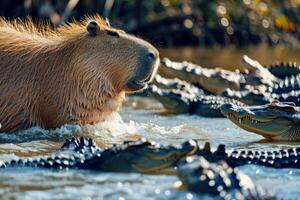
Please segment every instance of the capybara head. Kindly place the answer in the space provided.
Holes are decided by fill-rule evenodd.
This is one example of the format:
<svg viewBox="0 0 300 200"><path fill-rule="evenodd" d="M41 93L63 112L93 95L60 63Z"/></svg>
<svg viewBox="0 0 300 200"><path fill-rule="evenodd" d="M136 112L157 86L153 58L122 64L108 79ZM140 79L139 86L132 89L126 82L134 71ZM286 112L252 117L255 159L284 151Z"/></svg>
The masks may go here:
<svg viewBox="0 0 300 200"><path fill-rule="evenodd" d="M128 34L121 30L111 27L109 23L98 16L93 16L82 21L66 24L53 31L49 26L36 27L32 20L21 21L9 21L0 18L0 92L6 95L0 95L0 121L4 127L0 131L13 131L37 125L46 128L55 128L67 123L89 124L99 122L118 109L123 99L125 92L132 92L143 89L155 74L159 61L159 53L151 44Z"/></svg>
<svg viewBox="0 0 300 200"><path fill-rule="evenodd" d="M157 69L159 62L159 52L150 44L143 40L128 34L121 30L110 27L110 24L99 17L88 19L84 21L86 27L85 31L86 31L78 41L72 41L75 46L74 46L77 56L81 63L85 65L85 72L90 72L92 78L97 78L97 75L101 77L101 81L104 81L103 78L109 83L115 92L125 91L126 92L132 92L143 89L152 79ZM65 25L63 31L74 30L78 24L70 24L68 29Z"/></svg>

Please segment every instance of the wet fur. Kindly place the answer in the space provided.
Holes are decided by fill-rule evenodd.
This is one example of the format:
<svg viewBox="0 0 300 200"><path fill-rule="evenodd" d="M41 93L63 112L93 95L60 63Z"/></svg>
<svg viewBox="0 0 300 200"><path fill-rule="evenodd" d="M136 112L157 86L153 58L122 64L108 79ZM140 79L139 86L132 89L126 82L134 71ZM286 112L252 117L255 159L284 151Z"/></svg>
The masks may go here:
<svg viewBox="0 0 300 200"><path fill-rule="evenodd" d="M101 29L113 29L99 16L87 18L81 22L74 22L54 30L44 25L37 28L29 18L25 22L0 19L0 122L2 126L1 132L11 132L35 126L39 126L43 128L55 128L67 123L77 123L82 124L99 122L112 112L116 111L120 105L125 92L122 87L134 72L138 59L135 53L136 49L129 53L123 46L130 45L130 41L126 41L119 38L108 37L102 32L99 37L89 37L86 30L86 23L92 19L101 25ZM96 39L104 39L103 43L95 44ZM142 42L132 37L134 44ZM124 67L120 69L120 62ZM115 54L110 52L117 50ZM109 40L106 45L105 40Z"/></svg>

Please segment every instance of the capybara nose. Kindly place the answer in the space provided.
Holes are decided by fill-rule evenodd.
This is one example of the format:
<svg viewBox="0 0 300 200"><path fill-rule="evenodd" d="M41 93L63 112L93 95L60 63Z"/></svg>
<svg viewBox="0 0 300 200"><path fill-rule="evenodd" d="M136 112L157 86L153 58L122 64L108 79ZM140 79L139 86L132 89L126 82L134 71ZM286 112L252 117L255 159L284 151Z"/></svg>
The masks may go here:
<svg viewBox="0 0 300 200"><path fill-rule="evenodd" d="M149 51L146 56L149 62L154 62L156 60L156 56L154 52L150 51Z"/></svg>

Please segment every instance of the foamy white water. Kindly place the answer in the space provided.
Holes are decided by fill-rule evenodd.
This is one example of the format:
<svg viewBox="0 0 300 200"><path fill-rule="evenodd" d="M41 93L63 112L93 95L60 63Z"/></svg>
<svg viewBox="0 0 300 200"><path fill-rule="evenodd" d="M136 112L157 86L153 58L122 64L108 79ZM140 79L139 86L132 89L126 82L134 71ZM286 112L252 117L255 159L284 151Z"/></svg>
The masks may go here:
<svg viewBox="0 0 300 200"><path fill-rule="evenodd" d="M18 133L8 134L0 134L0 160L7 160L27 156L36 156L52 152L59 148L65 139L74 136L86 136L93 137L101 147L108 146L112 144L143 137L165 144L177 144L185 140L192 139L198 140L200 145L209 140L214 148L221 143L226 144L227 148L254 149L274 149L291 147L299 144L279 143L260 143L262 137L245 131L237 127L226 119L208 118L186 115L164 116L157 114L162 108L158 102L152 100L137 98L130 98L122 110L105 121L95 125L89 125L82 127L75 125L66 125L54 130L45 130L35 127ZM0 199L101 199L141 199L149 200L157 199L178 200L191 198L191 194L174 189L173 183L178 180L176 176L155 176L135 174L117 174L75 170L63 171L57 171L33 169L12 169L10 170L0 170ZM240 169L252 177L255 183L270 191L288 199L296 199L300 194L298 187L300 181L298 177L300 170L292 170L292 175L289 169L284 170L270 169L254 166L245 166ZM213 197L192 195L192 199L214 199Z"/></svg>

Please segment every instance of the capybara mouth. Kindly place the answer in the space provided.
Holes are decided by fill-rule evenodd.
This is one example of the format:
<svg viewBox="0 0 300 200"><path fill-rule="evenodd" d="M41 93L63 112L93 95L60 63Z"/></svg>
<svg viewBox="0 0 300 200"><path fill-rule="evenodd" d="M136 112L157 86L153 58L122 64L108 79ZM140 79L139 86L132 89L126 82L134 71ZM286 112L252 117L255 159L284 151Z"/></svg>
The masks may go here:
<svg viewBox="0 0 300 200"><path fill-rule="evenodd" d="M153 47L151 45L149 48L143 49L141 51L141 58L137 64L134 74L125 85L125 90L128 92L133 92L144 89L146 88L147 84L153 80L158 68L160 60L158 51Z"/></svg>
<svg viewBox="0 0 300 200"><path fill-rule="evenodd" d="M154 71L150 73L147 77L141 80L137 80L137 78L133 78L128 81L126 85L126 88L130 91L134 92L135 91L141 90L146 88L149 82L151 82L154 76L155 72L155 69Z"/></svg>
<svg viewBox="0 0 300 200"><path fill-rule="evenodd" d="M136 91L144 89L147 85L148 82L140 81L136 80L132 80L132 79L127 82L126 87L128 90L133 92Z"/></svg>
<svg viewBox="0 0 300 200"><path fill-rule="evenodd" d="M138 91L144 89L145 89L148 84L148 83L152 81L157 71L159 60L159 59L150 67L149 71L143 71L142 73L140 72L135 76L130 79L126 84L125 87L128 93L129 92L133 92Z"/></svg>

